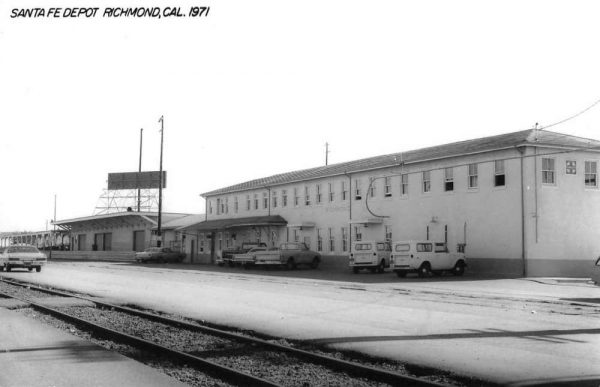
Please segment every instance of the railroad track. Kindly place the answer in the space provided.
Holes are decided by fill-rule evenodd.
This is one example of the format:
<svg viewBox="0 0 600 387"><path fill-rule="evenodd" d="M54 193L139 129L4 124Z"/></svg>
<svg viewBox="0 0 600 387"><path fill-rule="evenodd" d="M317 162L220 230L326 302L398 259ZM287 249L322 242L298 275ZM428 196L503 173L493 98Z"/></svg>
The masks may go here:
<svg viewBox="0 0 600 387"><path fill-rule="evenodd" d="M306 386L323 384L332 385L376 386L388 385L395 386L442 386L446 384L400 373L293 347L262 339L176 319L124 306L116 305L79 295L41 287L28 283L8 280L3 278L0 282L5 285L0 293L0 297L13 298L28 304L34 309L64 321L69 321L84 330L93 332L114 341L147 351L187 365L233 385L250 386L282 386L295 385ZM76 306L49 307L32 299L39 299L40 292L54 296L80 299L95 304L95 308ZM20 295L16 295L5 286L20 287ZM302 373L318 374L317 379L309 376L302 381ZM146 324L153 324L150 329L142 329ZM125 321L124 325L113 321ZM250 363L239 367L243 362Z"/></svg>

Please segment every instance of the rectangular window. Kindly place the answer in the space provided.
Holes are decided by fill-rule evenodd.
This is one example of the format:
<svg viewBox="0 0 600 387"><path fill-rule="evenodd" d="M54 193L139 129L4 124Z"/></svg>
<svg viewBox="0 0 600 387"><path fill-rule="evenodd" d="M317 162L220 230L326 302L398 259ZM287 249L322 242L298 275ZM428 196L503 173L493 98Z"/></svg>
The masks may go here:
<svg viewBox="0 0 600 387"><path fill-rule="evenodd" d="M263 192L263 208L266 209L268 208L268 194L267 192Z"/></svg>
<svg viewBox="0 0 600 387"><path fill-rule="evenodd" d="M234 213L238 213L239 207L238 197L236 195L234 198Z"/></svg>
<svg viewBox="0 0 600 387"><path fill-rule="evenodd" d="M362 239L362 231L360 226L356 226L354 227L355 241L361 241Z"/></svg>
<svg viewBox="0 0 600 387"><path fill-rule="evenodd" d="M575 175L577 173L576 162L575 160L567 160L566 163L566 174L571 174Z"/></svg>
<svg viewBox="0 0 600 387"><path fill-rule="evenodd" d="M505 186L505 169L504 160L496 160L495 163L495 169L494 184L496 187L501 186Z"/></svg>
<svg viewBox="0 0 600 387"><path fill-rule="evenodd" d="M329 203L334 201L334 188L332 183L328 183L329 192L328 190Z"/></svg>
<svg viewBox="0 0 600 387"><path fill-rule="evenodd" d="M254 195L254 209L257 210L259 209L259 200L258 195L256 192Z"/></svg>
<svg viewBox="0 0 600 387"><path fill-rule="evenodd" d="M298 189L296 188L294 188L294 205L297 206L299 205L299 198Z"/></svg>
<svg viewBox="0 0 600 387"><path fill-rule="evenodd" d="M391 177L385 177L384 182L384 196L386 197L390 197L392 196L391 185Z"/></svg>
<svg viewBox="0 0 600 387"><path fill-rule="evenodd" d="M355 195L355 200L360 200L362 199L361 188L360 180L356 179L355 180L355 187L354 191Z"/></svg>
<svg viewBox="0 0 600 387"><path fill-rule="evenodd" d="M329 250L330 252L334 252L335 250L335 239L332 228L328 228L329 240Z"/></svg>
<svg viewBox="0 0 600 387"><path fill-rule="evenodd" d="M342 199L344 202L347 198L347 192L346 183L345 181L341 181L341 191Z"/></svg>
<svg viewBox="0 0 600 387"><path fill-rule="evenodd" d="M300 234L298 229L294 229L294 242L299 242L300 240Z"/></svg>
<svg viewBox="0 0 600 387"><path fill-rule="evenodd" d="M389 242L393 241L392 240L392 226L386 225L385 228L385 237L384 239Z"/></svg>
<svg viewBox="0 0 600 387"><path fill-rule="evenodd" d="M250 211L251 207L251 202L250 195L246 195L246 202L247 206L246 204L247 211Z"/></svg>
<svg viewBox="0 0 600 387"><path fill-rule="evenodd" d="M402 174L401 177L401 195L407 195L408 193L408 174Z"/></svg>
<svg viewBox="0 0 600 387"><path fill-rule="evenodd" d="M212 201L209 201L208 204L208 210L209 214L212 214L213 212L213 206Z"/></svg>
<svg viewBox="0 0 600 387"><path fill-rule="evenodd" d="M225 213L228 214L229 208L229 198L227 198L229 197L225 198Z"/></svg>
<svg viewBox="0 0 600 387"><path fill-rule="evenodd" d="M544 184L548 184L552 185L555 184L555 160L552 158L542 158L542 183Z"/></svg>
<svg viewBox="0 0 600 387"><path fill-rule="evenodd" d="M468 169L468 188L472 189L478 187L478 165L476 164L469 164Z"/></svg>
<svg viewBox="0 0 600 387"><path fill-rule="evenodd" d="M305 205L308 206L311 204L310 193L309 187L307 186L305 186Z"/></svg>
<svg viewBox="0 0 600 387"><path fill-rule="evenodd" d="M598 186L597 179L597 162L595 161L585 161L585 186L588 187L594 187L594 188Z"/></svg>
<svg viewBox="0 0 600 387"><path fill-rule="evenodd" d="M224 211L221 208L221 199L219 198L217 198L216 203L216 209L217 213L216 214L218 215Z"/></svg>
<svg viewBox="0 0 600 387"><path fill-rule="evenodd" d="M422 173L422 189L423 193L426 193L431 191L430 171L425 171L423 172Z"/></svg>
<svg viewBox="0 0 600 387"><path fill-rule="evenodd" d="M323 231L319 228L317 228L317 251L321 252L323 249L322 232Z"/></svg>
<svg viewBox="0 0 600 387"><path fill-rule="evenodd" d="M445 171L444 188L446 192L451 191L453 191L454 184L453 177L453 168L446 168Z"/></svg>
<svg viewBox="0 0 600 387"><path fill-rule="evenodd" d="M272 194L272 206L273 208L277 208L278 202L277 191L273 191Z"/></svg>
<svg viewBox="0 0 600 387"><path fill-rule="evenodd" d="M287 190L282 190L282 206L285 207L287 206Z"/></svg>
<svg viewBox="0 0 600 387"><path fill-rule="evenodd" d="M321 185L317 183L316 187L316 203L319 204L322 202L322 201Z"/></svg>
<svg viewBox="0 0 600 387"><path fill-rule="evenodd" d="M375 180L374 178L370 178L370 186L369 191L370 197L374 197L375 195L375 191L376 185Z"/></svg>
<svg viewBox="0 0 600 387"><path fill-rule="evenodd" d="M341 229L342 233L342 251L344 252L348 251L348 232L346 227L342 227Z"/></svg>

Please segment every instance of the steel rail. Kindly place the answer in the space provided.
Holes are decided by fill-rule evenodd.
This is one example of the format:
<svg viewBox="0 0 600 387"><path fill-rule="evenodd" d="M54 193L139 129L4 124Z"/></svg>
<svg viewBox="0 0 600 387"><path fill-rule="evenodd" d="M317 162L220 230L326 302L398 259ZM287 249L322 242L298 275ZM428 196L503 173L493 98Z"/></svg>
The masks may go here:
<svg viewBox="0 0 600 387"><path fill-rule="evenodd" d="M400 386L446 386L439 383L422 379L353 362L315 353L308 351L287 346L268 341L218 329L173 319L156 314L108 303L94 299L57 290L44 288L32 283L10 281L0 277L0 282L3 282L65 297L73 297L88 301L102 306L159 322L184 328L203 333L207 333L224 338L246 342L270 348L279 351L290 353L298 357L306 359L355 376L363 377Z"/></svg>
<svg viewBox="0 0 600 387"><path fill-rule="evenodd" d="M0 296L14 299L26 303L34 308L60 318L86 327L111 337L111 339L117 338L121 341L137 347L143 348L164 354L194 365L200 368L204 372L212 373L218 377L237 383L244 386L271 387L282 387L281 385L271 382L208 360L179 351L118 331L96 324L92 322L31 301L12 295L0 291Z"/></svg>

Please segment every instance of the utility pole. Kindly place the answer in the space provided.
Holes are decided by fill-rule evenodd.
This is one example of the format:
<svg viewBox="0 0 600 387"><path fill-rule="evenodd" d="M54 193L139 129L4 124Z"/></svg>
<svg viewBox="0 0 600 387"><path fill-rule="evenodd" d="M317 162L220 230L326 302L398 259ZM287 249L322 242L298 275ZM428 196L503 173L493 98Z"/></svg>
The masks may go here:
<svg viewBox="0 0 600 387"><path fill-rule="evenodd" d="M161 247L162 243L162 237L161 224L162 218L161 214L162 210L162 196L163 174L163 148L164 126L164 116L161 116L159 120L161 124L161 141L160 158L159 181L159 192L158 215L158 220L157 243L157 247Z"/></svg>
<svg viewBox="0 0 600 387"><path fill-rule="evenodd" d="M326 141L325 148L326 146L325 159L325 164L327 167L328 163L329 146L329 145L328 141L327 143Z"/></svg>
<svg viewBox="0 0 600 387"><path fill-rule="evenodd" d="M143 132L143 128L141 128L140 131L140 141L139 162L139 171L141 174L142 170L142 150ZM142 189L138 188L137 197L137 211L140 212L141 210L141 190Z"/></svg>

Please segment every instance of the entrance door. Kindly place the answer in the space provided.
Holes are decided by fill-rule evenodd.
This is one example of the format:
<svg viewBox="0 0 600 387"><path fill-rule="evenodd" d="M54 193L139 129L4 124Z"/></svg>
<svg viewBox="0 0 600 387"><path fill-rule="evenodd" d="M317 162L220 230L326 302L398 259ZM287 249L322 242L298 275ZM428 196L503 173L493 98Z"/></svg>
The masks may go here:
<svg viewBox="0 0 600 387"><path fill-rule="evenodd" d="M145 231L143 230L135 230L133 236L133 250L137 252L142 251L144 250L146 245L145 238Z"/></svg>

